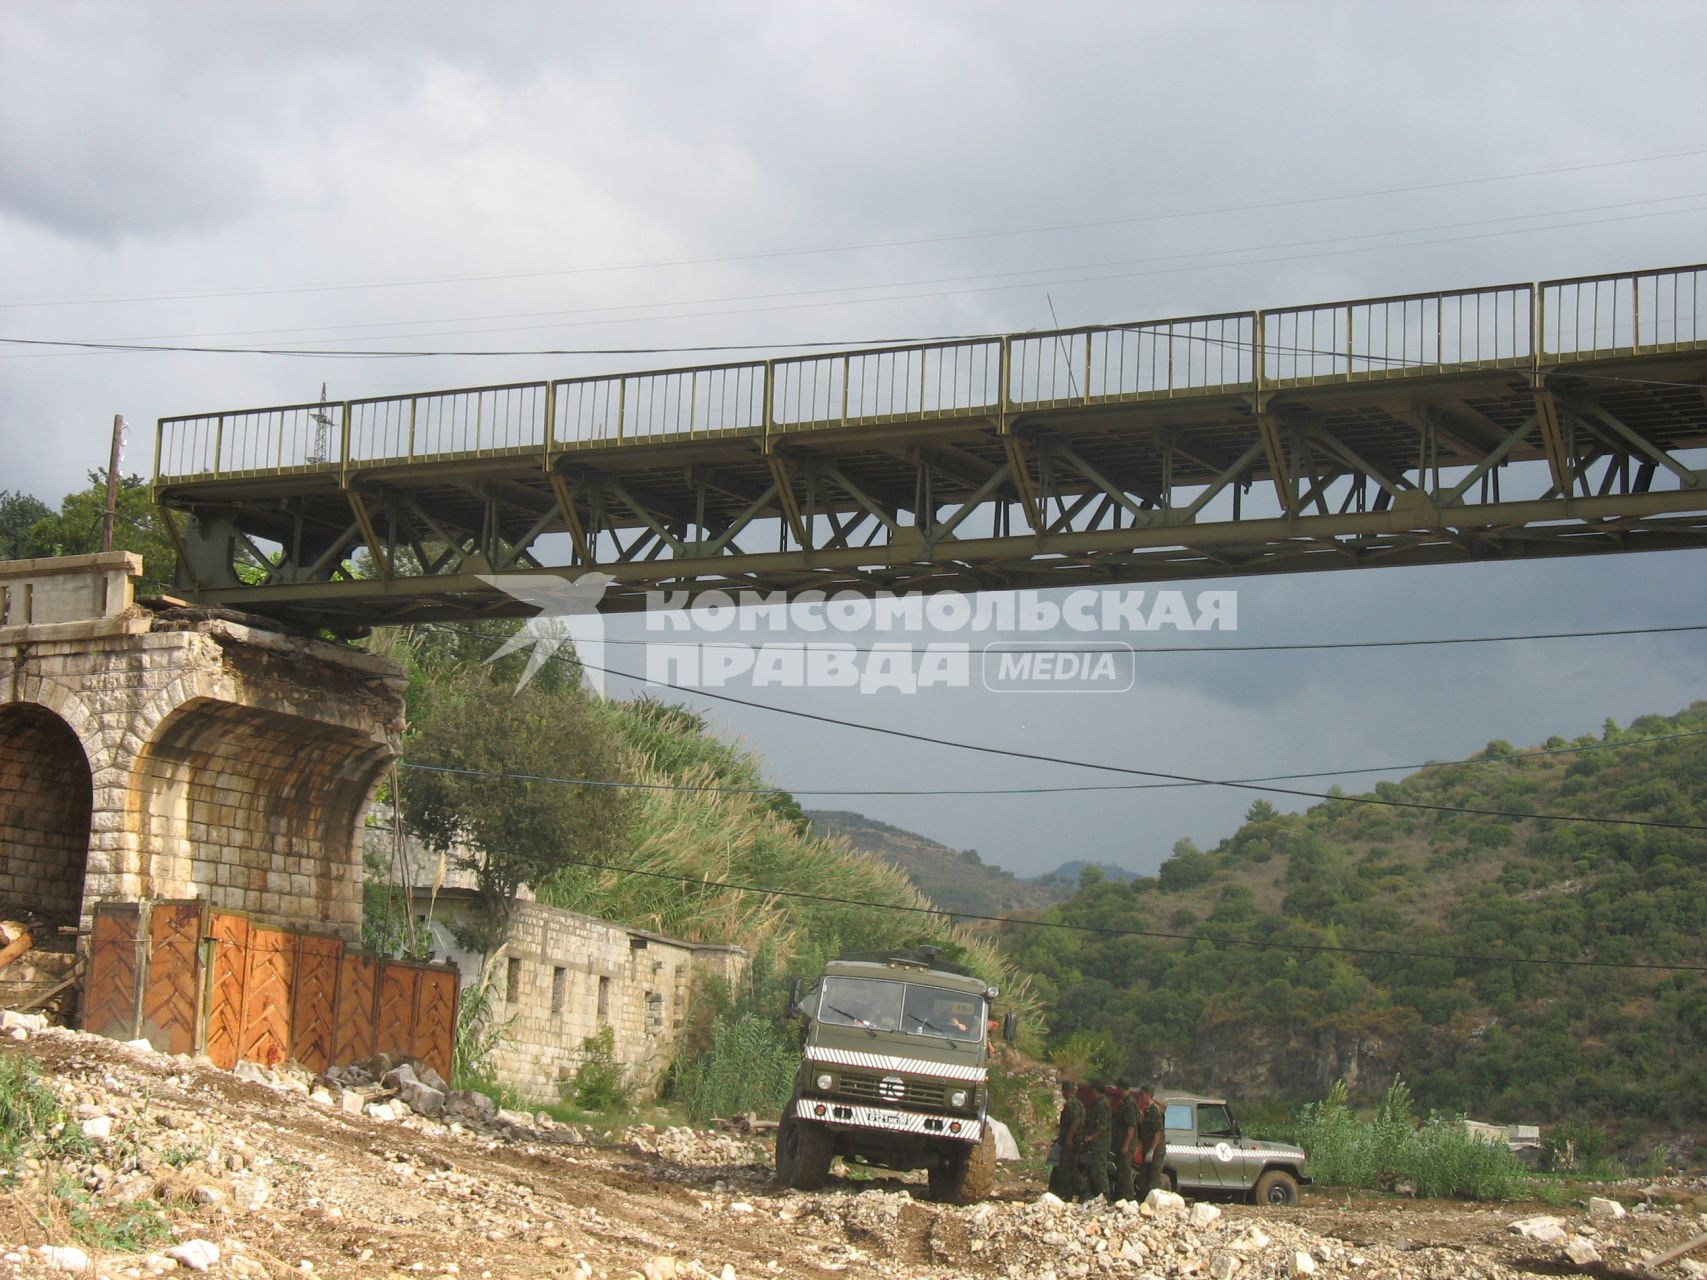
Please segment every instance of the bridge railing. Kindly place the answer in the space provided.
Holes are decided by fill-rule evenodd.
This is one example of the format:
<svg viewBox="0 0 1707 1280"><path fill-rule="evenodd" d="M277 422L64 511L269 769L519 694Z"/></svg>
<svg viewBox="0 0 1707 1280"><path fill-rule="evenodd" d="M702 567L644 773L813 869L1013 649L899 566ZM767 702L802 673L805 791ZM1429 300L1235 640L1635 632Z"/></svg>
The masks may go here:
<svg viewBox="0 0 1707 1280"><path fill-rule="evenodd" d="M762 429L765 423L766 365L761 361L560 380L554 384L555 410L552 438L558 445L661 437L693 437L725 431Z"/></svg>
<svg viewBox="0 0 1707 1280"><path fill-rule="evenodd" d="M342 406L333 403L273 407L161 419L157 443L156 474L175 477L228 476L308 470L338 466L342 444Z"/></svg>
<svg viewBox="0 0 1707 1280"><path fill-rule="evenodd" d="M805 425L860 425L997 411L1000 403L1001 339L978 339L795 357L773 361L772 422L781 431Z"/></svg>
<svg viewBox="0 0 1707 1280"><path fill-rule="evenodd" d="M1570 278L1545 282L1541 287L1539 356L1543 362L1561 362L1627 354L1653 354L1699 346L1707 336L1707 268L1707 264L1651 271Z"/></svg>
<svg viewBox="0 0 1707 1280"><path fill-rule="evenodd" d="M1532 329L1533 287L1524 283L1464 291L1420 293L1262 311L1263 385L1272 388L1402 377L1468 367L1496 367L1526 364L1533 359Z"/></svg>
<svg viewBox="0 0 1707 1280"><path fill-rule="evenodd" d="M541 449L546 442L546 383L521 383L393 397L378 397L348 402L348 461L366 463L409 461L431 457L479 456Z"/></svg>
<svg viewBox="0 0 1707 1280"><path fill-rule="evenodd" d="M175 480L299 472L342 467L539 451L580 444L875 424L1385 379L1466 369L1528 366L1707 346L1707 265L1517 284L975 339L356 400L337 405L305 404L160 419L156 475Z"/></svg>
<svg viewBox="0 0 1707 1280"><path fill-rule="evenodd" d="M1086 327L1017 335L1009 338L1009 409L1021 411L1247 388L1252 383L1255 324L1251 312L1218 314L1108 327Z"/></svg>

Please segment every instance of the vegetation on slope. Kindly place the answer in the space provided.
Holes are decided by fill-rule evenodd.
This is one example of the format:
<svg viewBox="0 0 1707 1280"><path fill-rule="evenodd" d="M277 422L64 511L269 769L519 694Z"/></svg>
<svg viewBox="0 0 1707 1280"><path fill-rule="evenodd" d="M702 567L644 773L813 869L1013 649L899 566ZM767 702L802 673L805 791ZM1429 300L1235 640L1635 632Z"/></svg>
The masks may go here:
<svg viewBox="0 0 1707 1280"><path fill-rule="evenodd" d="M1707 735L1707 715L1707 702L1671 718L1654 716L1525 756L1497 741L1472 762L1430 766L1399 783L1380 783L1369 798L1509 815L1444 812L1333 800L1291 816L1258 799L1238 833L1207 852L1182 840L1157 875L1117 886L1092 875L1050 919L1131 933L1121 936L1021 928L1008 936L1009 955L1033 974L1052 1013L1054 1047L1101 1070L1254 1096L1305 1099L1346 1078L1354 1098L1374 1099L1402 1072L1422 1107L1504 1121L1591 1120L1611 1128L1624 1145L1680 1135L1707 1119L1707 987L1701 972L1610 965L1707 965L1707 838L1699 831L1539 820L1535 813L1586 814L1707 825Z"/></svg>
<svg viewBox="0 0 1707 1280"><path fill-rule="evenodd" d="M1025 987L991 941L950 926L899 870L816 836L792 797L768 788L757 759L717 738L698 713L650 699L602 701L583 689L572 661L549 663L519 689L526 655L486 661L511 625L490 628L420 629L381 646L410 671L408 761L455 772L411 770L401 798L411 832L472 870L499 919L517 883L527 883L541 902L696 941L735 942L756 953L749 1003L779 1011L786 971L807 972L839 951L934 945L1009 989L1018 1007L1030 1011ZM594 787L550 779L594 779L626 786Z"/></svg>
<svg viewBox="0 0 1707 1280"><path fill-rule="evenodd" d="M969 915L990 915L1039 910L1067 896L1067 892L1047 889L1033 882L1022 880L1007 870L984 864L975 849L959 851L915 833L848 810L807 810L814 834L839 838L856 850L874 856L903 872L922 894L946 910Z"/></svg>

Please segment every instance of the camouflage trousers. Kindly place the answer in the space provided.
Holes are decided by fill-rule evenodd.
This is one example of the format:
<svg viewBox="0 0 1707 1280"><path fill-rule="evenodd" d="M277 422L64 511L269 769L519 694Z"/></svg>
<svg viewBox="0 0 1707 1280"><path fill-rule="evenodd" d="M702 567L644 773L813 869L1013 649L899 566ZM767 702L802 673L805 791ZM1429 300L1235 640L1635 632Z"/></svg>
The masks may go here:
<svg viewBox="0 0 1707 1280"><path fill-rule="evenodd" d="M1077 1198L1079 1191L1079 1174L1080 1148L1063 1146L1056 1164L1050 1172L1048 1190L1063 1200L1070 1202Z"/></svg>
<svg viewBox="0 0 1707 1280"><path fill-rule="evenodd" d="M1106 1134L1085 1146L1083 1163L1084 1177L1081 1194L1085 1199L1096 1198L1108 1199L1109 1194L1109 1162L1110 1144Z"/></svg>
<svg viewBox="0 0 1707 1280"><path fill-rule="evenodd" d="M1123 1157L1117 1154L1113 1161L1113 1173L1110 1194L1110 1201L1134 1200L1134 1168L1127 1157Z"/></svg>
<svg viewBox="0 0 1707 1280"><path fill-rule="evenodd" d="M1166 1149L1163 1145L1157 1149L1154 1159L1134 1167L1134 1198L1141 1201L1146 1197L1151 1190L1158 1188L1167 1189L1167 1184L1163 1168L1166 1156Z"/></svg>

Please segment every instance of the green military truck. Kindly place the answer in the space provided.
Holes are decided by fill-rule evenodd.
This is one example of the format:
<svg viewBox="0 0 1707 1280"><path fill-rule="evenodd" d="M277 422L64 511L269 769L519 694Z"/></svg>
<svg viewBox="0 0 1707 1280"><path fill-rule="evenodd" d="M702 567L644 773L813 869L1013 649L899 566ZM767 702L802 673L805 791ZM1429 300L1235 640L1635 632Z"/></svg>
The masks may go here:
<svg viewBox="0 0 1707 1280"><path fill-rule="evenodd" d="M1162 1089L1155 1095L1165 1110L1166 1158L1163 1168L1170 1188L1200 1197L1225 1196L1274 1205L1296 1205L1301 1184L1308 1184L1305 1151L1293 1145L1243 1137L1225 1099Z"/></svg>
<svg viewBox="0 0 1707 1280"><path fill-rule="evenodd" d="M788 1012L805 1020L804 1046L792 1098L782 1114L776 1145L777 1181L801 1191L823 1187L835 1157L898 1171L926 1169L932 1199L970 1205L989 1195L996 1167L996 1139L988 1120L989 1004L999 992L965 968L943 960L937 947L921 947L915 951L847 954L829 962L817 979L793 981ZM1013 1014L1004 1022L1004 1034L1012 1037Z"/></svg>

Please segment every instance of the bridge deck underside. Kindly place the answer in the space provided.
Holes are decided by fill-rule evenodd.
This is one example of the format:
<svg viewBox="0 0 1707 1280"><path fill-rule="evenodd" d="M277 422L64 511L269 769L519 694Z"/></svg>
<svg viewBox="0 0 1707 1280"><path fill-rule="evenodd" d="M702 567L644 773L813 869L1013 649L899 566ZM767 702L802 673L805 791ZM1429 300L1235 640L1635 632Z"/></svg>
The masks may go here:
<svg viewBox="0 0 1707 1280"><path fill-rule="evenodd" d="M330 627L532 613L481 575L601 570L614 576L606 609L642 608L646 590L975 590L1142 581L1707 546L1707 344L1687 350L1576 361L1553 369L1494 367L1256 392L1250 388L1173 397L1083 398L1034 408L900 415L856 425L759 426L488 450L412 461L337 462L235 475L161 479L156 493L179 534L189 589L204 600Z"/></svg>

